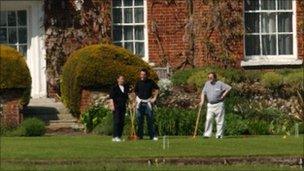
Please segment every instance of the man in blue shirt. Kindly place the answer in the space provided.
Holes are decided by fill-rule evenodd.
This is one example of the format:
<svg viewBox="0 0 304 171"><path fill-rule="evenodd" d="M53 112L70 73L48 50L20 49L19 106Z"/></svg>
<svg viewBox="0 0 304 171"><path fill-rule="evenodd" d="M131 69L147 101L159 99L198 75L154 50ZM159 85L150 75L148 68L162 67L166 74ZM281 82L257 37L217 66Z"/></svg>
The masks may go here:
<svg viewBox="0 0 304 171"><path fill-rule="evenodd" d="M208 81L206 82L202 91L201 98L200 107L203 106L205 100L205 96L207 96L207 111L205 127L204 137L208 138L211 137L212 133L212 122L214 115L215 117L217 127L216 138L223 138L224 128L224 117L225 113L224 104L224 100L229 91L231 90L231 86L228 85L222 82L217 80L217 78L216 73L212 72L208 74Z"/></svg>

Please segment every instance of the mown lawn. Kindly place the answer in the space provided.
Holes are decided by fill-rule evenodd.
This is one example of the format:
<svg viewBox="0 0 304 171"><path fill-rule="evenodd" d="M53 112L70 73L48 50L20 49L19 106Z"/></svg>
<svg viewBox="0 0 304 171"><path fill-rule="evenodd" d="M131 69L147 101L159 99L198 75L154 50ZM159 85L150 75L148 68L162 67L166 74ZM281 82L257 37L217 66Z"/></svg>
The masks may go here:
<svg viewBox="0 0 304 171"><path fill-rule="evenodd" d="M272 171L285 171L289 170L296 171L301 171L302 169L298 166L291 166L293 167L288 166L270 165L265 164L263 165L259 164L251 165L246 164L224 165L166 165L154 165L150 166L147 164L137 164L105 163L91 164L93 163L79 164L62 164L48 165L50 164L42 165L34 165L30 163L24 164L16 163L12 164L4 162L0 167L4 170L10 170L14 171L19 170L41 170L64 171L76 171L95 170L93 171L102 170L115 170L119 171L124 170L136 171L149 170L161 170L168 171L166 170L174 171L178 170L180 171L184 170L195 171L193 170L220 171L226 170L233 171L250 171L254 170L259 171L263 171L267 170Z"/></svg>
<svg viewBox="0 0 304 171"><path fill-rule="evenodd" d="M186 170L187 169L191 170L204 169L210 170L211 166L175 166L161 165L159 168L154 166L150 168L145 165L133 164L129 166L125 164L114 164L104 163L96 164L96 161L105 161L116 159L133 159L155 157L214 157L233 156L237 157L258 156L303 156L303 134L298 138L291 136L284 138L281 136L260 136L238 137L227 137L223 139L204 139L200 137L196 139L191 139L191 137L170 137L169 149L163 150L161 136L158 142L148 140L134 141L127 141L119 143L115 143L111 142L111 137L88 135L83 136L55 136L33 137L1 137L1 168L14 170L18 169L23 170L43 169L50 170L73 170L78 169L83 170L87 167L87 170L101 170L99 168L115 169L122 170L126 169L133 170L136 168L163 170L176 169ZM250 166L244 165L238 166L216 166L212 167L220 170L224 167L229 170L230 168L235 171L235 167L245 170L251 167L264 168L263 170L279 169L286 170L278 166L273 167L265 165ZM45 164L36 165L30 163L33 161L56 161L57 163L51 165ZM67 164L58 162L62 160L65 161L82 161L81 163ZM90 161L95 161L94 163L90 163Z"/></svg>

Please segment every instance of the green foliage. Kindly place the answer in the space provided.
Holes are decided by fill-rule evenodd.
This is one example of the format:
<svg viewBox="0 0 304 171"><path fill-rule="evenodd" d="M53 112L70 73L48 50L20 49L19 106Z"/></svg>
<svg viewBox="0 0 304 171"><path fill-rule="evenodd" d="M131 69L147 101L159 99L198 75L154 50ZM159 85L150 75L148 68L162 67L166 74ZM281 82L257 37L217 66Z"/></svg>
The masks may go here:
<svg viewBox="0 0 304 171"><path fill-rule="evenodd" d="M194 69L190 69L180 70L176 71L171 78L172 81L174 85L183 85L187 84L187 81L190 76L194 74L193 73L197 72L200 69L195 68Z"/></svg>
<svg viewBox="0 0 304 171"><path fill-rule="evenodd" d="M284 83L290 88L289 90L294 93L298 90L302 90L303 92L304 88L303 80L304 76L304 71L299 71L297 72L292 72L287 74L284 78Z"/></svg>
<svg viewBox="0 0 304 171"><path fill-rule="evenodd" d="M44 135L46 131L45 124L43 121L37 118L26 118L21 124L19 128L16 129L17 133L19 133L23 136L40 136Z"/></svg>
<svg viewBox="0 0 304 171"><path fill-rule="evenodd" d="M225 135L244 135L249 134L248 125L248 121L243 119L241 116L233 114L234 113L227 113L225 117Z"/></svg>
<svg viewBox="0 0 304 171"><path fill-rule="evenodd" d="M22 96L21 105L25 105L28 104L30 98L31 86L31 76L25 60L23 56L18 52L14 49L10 47L4 45L0 45L0 92L1 90L10 89L19 89L23 90Z"/></svg>
<svg viewBox="0 0 304 171"><path fill-rule="evenodd" d="M261 80L262 85L266 87L267 88L274 90L281 87L282 86L284 82L283 81L283 76L281 74L273 72L268 72L264 74L263 73Z"/></svg>
<svg viewBox="0 0 304 171"><path fill-rule="evenodd" d="M207 80L208 80L208 73L211 72L211 69L204 69L206 70L201 70L196 72L189 77L187 81L187 82L189 85L193 85L198 88L202 88ZM219 80L225 81L225 78L218 74L217 75Z"/></svg>
<svg viewBox="0 0 304 171"><path fill-rule="evenodd" d="M268 135L269 133L269 123L263 120L249 120L248 125L248 130L250 135Z"/></svg>
<svg viewBox="0 0 304 171"><path fill-rule="evenodd" d="M118 75L124 75L129 83L134 84L138 77L138 73L140 69L145 68L149 69L150 77L156 81L158 80L157 74L150 68L148 64L139 57L133 54L127 50L123 48L112 45L90 45L72 53L68 60L65 64L63 68L61 83L62 99L66 106L70 109L73 114L77 115L80 113L79 109L80 95L82 88L101 88L107 90L110 86L114 84Z"/></svg>
<svg viewBox="0 0 304 171"><path fill-rule="evenodd" d="M212 71L217 73L218 79L225 82L229 84L242 84L246 87L251 88L256 88L252 85L257 82L260 87L256 87L258 91L239 90L239 95L243 92L260 92L259 90L262 88L269 90L268 93L279 92L283 95L294 95L296 92L296 90L303 90L303 81L301 81L304 75L302 70L298 69L285 69L275 70L270 72L258 70L246 70L230 68L224 69L214 66L207 66L209 67L189 69L176 71L172 77L173 85L193 85L197 87L197 88L201 88L207 80L207 74ZM241 94L245 96L247 94Z"/></svg>
<svg viewBox="0 0 304 171"><path fill-rule="evenodd" d="M225 107L227 112L225 118L225 135L266 135L270 134L273 135L284 134L289 135L294 132L294 121L289 117L276 108L269 108L261 109L255 105L251 106L246 102L241 102L241 106L248 106L241 111L235 111L231 109L229 103L235 103L232 99L226 103ZM161 107L156 107L154 111L155 127L158 135L192 135L194 130L197 115L197 111L188 109ZM88 130L99 135L112 135L113 131L113 114L109 111L101 106L97 106L88 110L89 112L84 113L82 120ZM198 135L202 135L204 131L204 127L206 114L206 110L204 107L201 114L199 129L198 130ZM124 135L129 135L130 127L130 117L128 114L125 119ZM147 130L146 123L144 129ZM92 123L94 119L96 123ZM214 124L214 132L216 127ZM304 130L300 130L300 132Z"/></svg>
<svg viewBox="0 0 304 171"><path fill-rule="evenodd" d="M158 135L190 135L193 133L195 120L196 120L196 112L192 110L183 109L175 108L156 108L155 113L155 124L157 129L158 127ZM201 132L201 130L198 131Z"/></svg>
<svg viewBox="0 0 304 171"><path fill-rule="evenodd" d="M81 117L81 121L84 125L87 131L90 132L98 125L102 124L101 123L106 124L108 123L106 121L105 123L106 116L112 116L112 112L111 111L107 109L102 106L94 106L90 108L85 112L83 113ZM100 125L102 126L104 125Z"/></svg>

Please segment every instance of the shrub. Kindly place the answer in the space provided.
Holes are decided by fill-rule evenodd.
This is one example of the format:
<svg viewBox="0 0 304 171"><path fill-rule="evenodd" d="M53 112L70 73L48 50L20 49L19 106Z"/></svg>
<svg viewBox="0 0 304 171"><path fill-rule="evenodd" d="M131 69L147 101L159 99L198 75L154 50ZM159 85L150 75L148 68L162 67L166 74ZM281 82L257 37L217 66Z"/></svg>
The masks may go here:
<svg viewBox="0 0 304 171"><path fill-rule="evenodd" d="M93 133L95 134L102 135L113 135L113 114L111 113L107 113L107 114L97 126L93 129ZM131 126L130 115L127 115L125 118L124 122L123 135L129 136L130 134Z"/></svg>
<svg viewBox="0 0 304 171"><path fill-rule="evenodd" d="M155 123L156 127L158 130L158 135L192 135L194 130L196 118L196 111L191 110L187 109L171 108L156 108L155 113ZM199 127L198 135L199 134L201 134L203 129L202 124ZM204 118L203 115L202 118Z"/></svg>
<svg viewBox="0 0 304 171"><path fill-rule="evenodd" d="M198 68L193 68L195 69L190 69L180 70L176 71L171 78L172 81L174 85L186 85L187 83L188 78L199 70Z"/></svg>
<svg viewBox="0 0 304 171"><path fill-rule="evenodd" d="M268 135L269 133L269 123L265 121L261 120L250 120L248 123L248 130L251 136L252 135Z"/></svg>
<svg viewBox="0 0 304 171"><path fill-rule="evenodd" d="M112 116L112 112L108 109L107 109L102 106L94 106L90 108L85 112L83 113L81 117L81 121L84 125L87 131L90 132L98 125L102 123L105 117L109 115L110 116Z"/></svg>
<svg viewBox="0 0 304 171"><path fill-rule="evenodd" d="M279 88L283 85L283 76L280 74L273 72L268 72L264 74L263 73L261 80L262 85L266 87L267 88L274 90L278 89Z"/></svg>
<svg viewBox="0 0 304 171"><path fill-rule="evenodd" d="M107 115L102 118L100 123L93 129L93 133L100 135L113 135L113 114L111 113L107 113ZM124 130L126 127L127 126L124 126Z"/></svg>
<svg viewBox="0 0 304 171"><path fill-rule="evenodd" d="M290 86L290 90L294 93L298 90L303 90L304 88L303 77L304 73L303 73L304 71L299 71L297 72L292 72L288 74L284 77L284 84L286 84L289 88Z"/></svg>
<svg viewBox="0 0 304 171"><path fill-rule="evenodd" d="M261 78L263 74L263 71L257 70L247 70L243 71L244 78L245 77L243 81L246 82L251 83L260 82Z"/></svg>
<svg viewBox="0 0 304 171"><path fill-rule="evenodd" d="M172 89L173 85L171 81L172 80L166 79L162 79L158 81L158 85L160 89L160 96L165 96L169 94L170 94L170 92Z"/></svg>
<svg viewBox="0 0 304 171"><path fill-rule="evenodd" d="M249 134L248 125L248 120L243 119L241 116L233 114L234 113L227 113L225 117L225 135L244 135Z"/></svg>
<svg viewBox="0 0 304 171"><path fill-rule="evenodd" d="M205 83L208 79L208 73L213 70L209 69L204 69L206 70L201 70L195 73L188 78L187 83L190 85L192 85L200 89L201 91L201 89L204 85ZM217 74L218 80L220 80L226 82L228 82L225 80L227 79L223 77L223 76L218 73Z"/></svg>
<svg viewBox="0 0 304 171"><path fill-rule="evenodd" d="M10 47L4 45L0 45L0 91L6 89L21 89L24 91L23 92L21 100L21 105L27 105L29 101L30 97L31 87L31 76L28 68L23 56L18 52L14 49Z"/></svg>
<svg viewBox="0 0 304 171"><path fill-rule="evenodd" d="M40 136L44 135L46 131L45 124L43 121L37 118L27 118L29 119L25 119L21 124L19 128L17 128L17 132L18 132L23 136Z"/></svg>
<svg viewBox="0 0 304 171"><path fill-rule="evenodd" d="M207 67L191 69L188 69L175 72L172 78L174 85L184 85L188 84L189 85L193 85L199 88L201 88L203 85L207 80L207 74L212 71L217 73L218 79L228 83L236 82L235 83L244 81L246 80L246 76L243 71L244 70L231 68L223 69L216 66L209 66Z"/></svg>
<svg viewBox="0 0 304 171"><path fill-rule="evenodd" d="M61 87L62 99L66 106L70 109L72 113L77 115L81 112L79 110L80 94L82 88L101 88L107 90L112 85L116 82L116 77L120 74L124 75L128 81L132 84L136 81L138 77L138 73L141 68L148 68L150 71L150 77L156 81L158 80L157 75L149 66L149 65L142 60L138 56L134 55L126 49L112 45L91 45L78 50L71 54L71 55L65 64L63 68L63 72L61 80Z"/></svg>

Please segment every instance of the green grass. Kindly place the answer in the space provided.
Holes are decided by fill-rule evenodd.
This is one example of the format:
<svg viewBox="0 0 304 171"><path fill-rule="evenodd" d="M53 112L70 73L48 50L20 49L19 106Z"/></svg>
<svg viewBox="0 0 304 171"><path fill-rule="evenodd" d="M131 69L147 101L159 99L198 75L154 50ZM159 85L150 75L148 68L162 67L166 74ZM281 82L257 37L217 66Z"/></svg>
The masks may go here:
<svg viewBox="0 0 304 171"><path fill-rule="evenodd" d="M106 163L90 164L92 163L78 164L77 163L66 165L68 164L44 165L40 165L13 163L15 164L7 163L2 163L1 168L4 168L6 170L48 170L73 171L96 170L154 170L170 170L174 171L179 170L187 170L191 171L196 170L220 170L218 171L229 170L234 171L238 170L242 170L246 171L251 170L258 170L256 171L265 170L274 171L278 170L282 171L291 170L301 170L299 166L292 167L286 166L262 165L250 165L246 164L226 165L158 165L150 166L147 164L116 164L110 163L104 164Z"/></svg>
<svg viewBox="0 0 304 171"><path fill-rule="evenodd" d="M162 139L156 142L148 140L136 141L127 141L120 143L115 143L111 142L111 137L88 135L90 136L55 136L33 137L1 137L1 155L2 159L87 159L99 159L128 158L151 157L177 157L179 156L188 157L234 156L273 156L286 156L303 155L303 136L296 138L292 136L288 137L285 139L280 136L261 136L239 137L229 137L222 139L204 139L200 137L196 139L192 139L189 137L170 137L170 148L165 150L162 149Z"/></svg>
<svg viewBox="0 0 304 171"><path fill-rule="evenodd" d="M239 137L227 137L223 139L204 139L200 137L196 139L191 139L191 137L170 137L170 149L162 150L162 139L156 142L148 140L134 141L127 141L119 143L115 143L111 142L111 137L89 135L85 136L55 136L33 137L1 137L1 170L98 170L299 170L299 167L280 166L271 164L267 165L261 164L249 164L243 163L231 165L188 165L159 164L150 166L146 163L134 163L132 164L122 159L130 159L148 158L177 157L212 157L217 156L221 157L226 156L242 157L253 156L299 156L303 155L303 140L304 136L297 138L290 136L286 138L282 136L261 136Z"/></svg>

